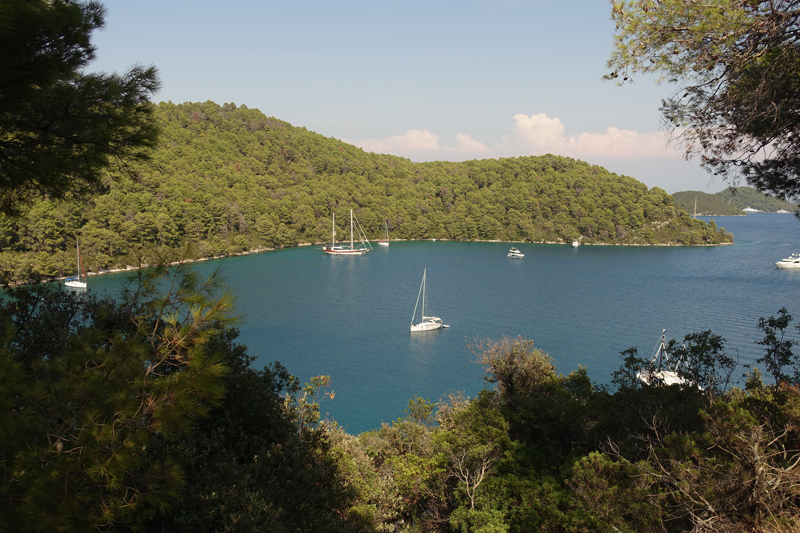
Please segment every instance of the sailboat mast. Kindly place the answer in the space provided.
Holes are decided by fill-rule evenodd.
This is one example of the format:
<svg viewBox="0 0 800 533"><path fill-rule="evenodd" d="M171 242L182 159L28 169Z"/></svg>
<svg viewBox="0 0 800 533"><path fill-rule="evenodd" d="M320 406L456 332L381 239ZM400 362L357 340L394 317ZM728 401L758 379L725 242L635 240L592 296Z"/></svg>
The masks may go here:
<svg viewBox="0 0 800 533"><path fill-rule="evenodd" d="M422 303L421 320L424 321L425 314L425 303L426 281L426 269L424 269L423 280L422 299Z"/></svg>
<svg viewBox="0 0 800 533"><path fill-rule="evenodd" d="M353 212L351 208L350 213L351 222L350 220L351 233L351 244L350 248L352 249L354 247L353 242Z"/></svg>

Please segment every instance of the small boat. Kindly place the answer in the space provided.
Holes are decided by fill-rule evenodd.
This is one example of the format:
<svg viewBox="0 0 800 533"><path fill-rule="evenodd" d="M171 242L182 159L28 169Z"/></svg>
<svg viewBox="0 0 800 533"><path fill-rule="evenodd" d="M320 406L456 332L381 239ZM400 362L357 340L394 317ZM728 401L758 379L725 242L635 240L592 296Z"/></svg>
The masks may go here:
<svg viewBox="0 0 800 533"><path fill-rule="evenodd" d="M345 245L336 245L335 236L336 236L335 225L335 214L332 215L333 219L332 242L330 245L323 245L322 249L324 253L334 255L362 255L372 250L372 247L364 234L363 230L354 215L352 209L350 211L350 221L351 237L349 246ZM360 242L360 246L356 247L354 243L354 220L357 225L357 230Z"/></svg>
<svg viewBox="0 0 800 533"><path fill-rule="evenodd" d="M389 242L388 225L388 221L385 221L385 238L378 241L378 245L380 246L389 247Z"/></svg>
<svg viewBox="0 0 800 533"><path fill-rule="evenodd" d="M745 208L742 210L746 213L760 213L761 211L757 209L752 208L749 206Z"/></svg>
<svg viewBox="0 0 800 533"><path fill-rule="evenodd" d="M656 347L651 363L650 369L637 372L636 377L644 384L653 386L662 385L675 385L692 386L693 383L682 377L678 371L681 361L672 361L666 348L665 335L665 330L662 330L662 335L660 340Z"/></svg>
<svg viewBox="0 0 800 533"><path fill-rule="evenodd" d="M787 269L800 268L800 253L794 253L789 257L781 260L775 263L776 268L783 269Z"/></svg>
<svg viewBox="0 0 800 533"><path fill-rule="evenodd" d="M571 246L574 248L578 248L580 244L579 241L575 240L574 239Z"/></svg>
<svg viewBox="0 0 800 533"><path fill-rule="evenodd" d="M431 331L449 327L443 324L441 318L432 316L425 316L426 298L426 268L423 274L422 281L411 322L410 329L411 332L416 332ZM420 321L415 323L418 308L421 308ZM420 299L422 304L420 307Z"/></svg>
<svg viewBox="0 0 800 533"><path fill-rule="evenodd" d="M517 248L513 247L508 251L507 257L516 258L523 258L524 256Z"/></svg>
<svg viewBox="0 0 800 533"><path fill-rule="evenodd" d="M77 275L66 279L65 284L66 287L81 289L87 289L87 284L85 272L80 254L79 244L76 240L77 269Z"/></svg>

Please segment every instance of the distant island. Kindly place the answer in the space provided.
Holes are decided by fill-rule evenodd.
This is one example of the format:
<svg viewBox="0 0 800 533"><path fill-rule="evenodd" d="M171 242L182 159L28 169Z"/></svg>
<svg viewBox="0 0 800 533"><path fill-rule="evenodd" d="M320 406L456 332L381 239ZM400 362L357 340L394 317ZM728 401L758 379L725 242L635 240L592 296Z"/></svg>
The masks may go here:
<svg viewBox="0 0 800 533"><path fill-rule="evenodd" d="M750 212L776 213L781 212L793 213L798 211L798 206L789 202L761 192L753 188L741 186L743 187L730 187L715 194L711 194L698 191L682 191L672 195L677 206L688 213L703 216L742 216Z"/></svg>
<svg viewBox="0 0 800 533"><path fill-rule="evenodd" d="M162 138L150 160L132 168L133 173L107 174L101 190L87 200L39 201L20 218L0 218L0 271L12 281L63 276L75 272L77 239L87 271L94 272L137 266L160 254L188 247L191 260L330 241L334 213L338 238L349 234L349 213L351 208L369 238L379 238L388 229L390 239L444 239L464 241L490 241L624 245L714 245L731 243L734 236L710 222L695 220L661 188L650 188L633 178L615 174L597 165L556 155L466 161L417 163L395 155L370 153L336 139L328 138L249 108L232 104L163 102L154 107Z"/></svg>

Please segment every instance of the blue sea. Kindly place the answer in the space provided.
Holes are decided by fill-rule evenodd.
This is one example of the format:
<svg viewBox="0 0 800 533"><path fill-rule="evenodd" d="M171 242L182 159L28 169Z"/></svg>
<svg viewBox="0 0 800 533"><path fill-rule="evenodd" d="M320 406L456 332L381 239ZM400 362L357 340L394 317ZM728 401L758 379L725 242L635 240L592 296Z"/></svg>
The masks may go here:
<svg viewBox="0 0 800 533"><path fill-rule="evenodd" d="M278 360L303 383L315 375L330 374L335 398L322 400L322 412L355 435L402 417L410 399L418 396L435 402L452 391L472 396L488 385L470 347L478 339L498 339L504 336L529 338L555 360L559 372L565 375L583 365L594 382L606 384L621 362L620 351L636 346L641 356L650 357L664 328L669 339L709 329L725 338L728 352L742 364L751 364L760 356L758 318L775 315L782 306L800 319L800 271L775 269L773 262L800 251L800 221L788 214L754 214L743 217L713 217L717 225L735 234L734 245L715 247L631 247L516 244L525 255L523 259L507 258L509 243L450 242L446 241L392 242L389 248L377 247L365 256L341 257L322 254L320 246L308 246L196 263L197 270L207 273L220 266L235 295L242 318L240 340L257 359L257 368ZM441 317L449 329L411 335L409 328L424 268L427 272L428 312ZM115 290L123 274L88 278L91 290Z"/></svg>

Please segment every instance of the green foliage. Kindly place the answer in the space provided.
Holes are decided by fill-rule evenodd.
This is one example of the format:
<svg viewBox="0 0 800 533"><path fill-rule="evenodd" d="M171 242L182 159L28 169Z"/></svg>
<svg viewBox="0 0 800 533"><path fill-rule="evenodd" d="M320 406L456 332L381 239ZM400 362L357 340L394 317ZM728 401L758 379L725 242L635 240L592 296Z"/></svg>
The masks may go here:
<svg viewBox="0 0 800 533"><path fill-rule="evenodd" d="M27 211L22 218L0 221L0 265L14 280L25 280L38 273L67 274L75 271L75 240L79 238L87 266L94 271L152 262L154 251L176 248L192 242L193 257L206 257L330 240L332 216L353 209L369 237L382 236L386 222L392 239L420 239L493 240L566 243L578 238L584 243L621 244L714 244L731 242L733 236L681 213L667 193L578 160L551 156L460 162L413 163L407 159L370 153L239 106L210 103L160 103L153 114L163 136L150 161L135 165L136 179L113 172L104 177L105 190L82 205L70 199ZM47 252L52 264L39 266L36 252ZM337 235L350 233L339 223Z"/></svg>
<svg viewBox="0 0 800 533"><path fill-rule="evenodd" d="M136 524L144 531L179 532L214 531L268 531L275 532L318 531L344 532L352 530L341 516L351 503L351 490L337 484L340 476L330 454L330 442L325 431L312 429L305 413L298 413L285 396L295 397L300 391L295 378L277 363L258 371L250 367L254 357L248 355L246 347L234 343L239 331L228 329L216 336L209 344L208 349L219 352L229 370L225 383L227 392L221 404L195 423L192 431L179 440L161 440L149 451L151 460L174 459L183 471L186 481L170 508L162 513L140 513Z"/></svg>
<svg viewBox="0 0 800 533"><path fill-rule="evenodd" d="M780 381L787 381L790 377L783 371L786 366L797 365L800 360L791 350L799 343L793 339L786 337L786 331L793 319L785 308L780 308L777 317L760 318L757 328L764 333L764 338L756 343L763 347L765 354L762 358L757 359L756 363L762 363L766 366L766 370L773 376L776 384ZM795 370L795 381L799 381L800 369Z"/></svg>
<svg viewBox="0 0 800 533"><path fill-rule="evenodd" d="M188 431L193 423L221 401L225 368L218 353L205 347L229 319L229 301L217 291L215 276L203 282L181 264L140 271L119 304L110 299L64 292L61 287L47 284L7 288L0 314L5 333L0 351L4 371L0 396L5 407L0 437L3 476L0 487L0 529L29 530L106 529L130 520L135 512L162 507L175 495L182 482L181 472L167 456L151 460L147 450L158 440L176 437Z"/></svg>
<svg viewBox="0 0 800 533"><path fill-rule="evenodd" d="M82 2L26 0L3 3L3 27L0 33L0 118L0 212L15 214L35 200L47 198L64 198L70 192L85 194L98 188L105 170L136 160L145 160L148 151L156 145L158 131L153 119L153 107L148 98L160 87L155 69L136 66L124 75L88 73L85 68L96 57L90 34L104 25L105 11L100 2Z"/></svg>

